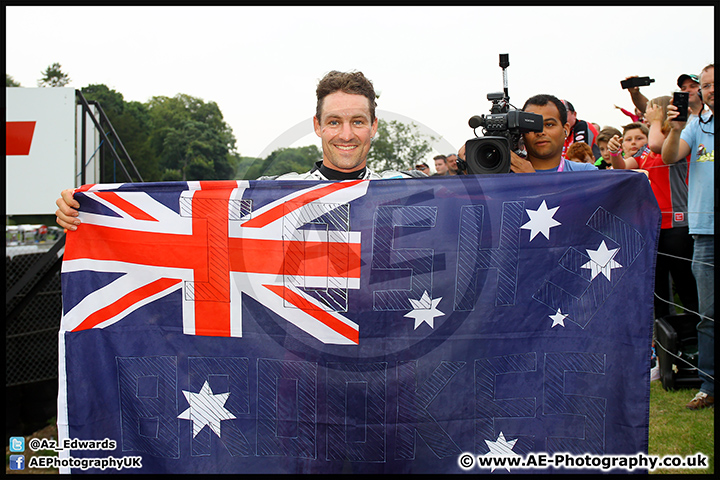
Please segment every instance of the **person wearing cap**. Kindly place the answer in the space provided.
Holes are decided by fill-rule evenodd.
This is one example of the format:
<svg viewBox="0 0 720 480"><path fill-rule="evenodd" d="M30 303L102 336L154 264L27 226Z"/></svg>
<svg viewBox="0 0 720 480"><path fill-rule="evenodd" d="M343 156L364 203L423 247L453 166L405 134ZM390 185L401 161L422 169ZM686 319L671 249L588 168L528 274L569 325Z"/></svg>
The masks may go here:
<svg viewBox="0 0 720 480"><path fill-rule="evenodd" d="M699 93L700 89L699 78L696 74L681 74L677 79L677 85L681 92L689 92L689 105L692 117L700 114L704 108L704 103ZM640 91L640 87L632 87L627 89L631 97L632 102L639 111L644 113L647 107L648 99ZM635 78L638 76L630 76L625 79Z"/></svg>
<svg viewBox="0 0 720 480"><path fill-rule="evenodd" d="M667 108L667 116L670 121L671 128L662 147L662 159L665 164L673 164L690 155L690 169L688 179L688 213L689 233L694 237L694 248L692 270L697 282L700 321L697 325L698 341L698 368L699 376L702 381L698 394L685 406L692 410L714 407L714 238L715 192L714 179L715 175L714 158L714 64L710 64L703 69L699 75L701 96L709 110L684 122L674 120L679 114L677 107L671 103Z"/></svg>
<svg viewBox="0 0 720 480"><path fill-rule="evenodd" d="M429 171L429 167L426 162L421 162L415 165L415 169L420 171L426 174L427 175L429 175L430 169Z"/></svg>
<svg viewBox="0 0 720 480"><path fill-rule="evenodd" d="M566 108L567 112L567 122L569 126L569 131L564 143L562 155L566 158L567 149L574 143L582 141L590 146L593 152L595 159L600 158L601 154L596 143L596 139L598 135L598 131L591 123L577 119L577 114L572 104L566 100L562 100L563 104Z"/></svg>
<svg viewBox="0 0 720 480"><path fill-rule="evenodd" d="M681 91L689 93L689 106L693 116L699 115L704 110L704 104L700 92L700 85L698 76L694 74L681 74L677 80L677 84Z"/></svg>

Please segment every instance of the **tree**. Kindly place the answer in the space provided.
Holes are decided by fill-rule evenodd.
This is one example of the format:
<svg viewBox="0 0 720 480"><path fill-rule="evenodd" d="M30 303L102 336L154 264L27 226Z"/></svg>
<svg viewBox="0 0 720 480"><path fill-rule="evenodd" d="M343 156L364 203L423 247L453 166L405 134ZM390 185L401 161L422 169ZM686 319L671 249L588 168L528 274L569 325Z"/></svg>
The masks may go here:
<svg viewBox="0 0 720 480"><path fill-rule="evenodd" d="M253 177L248 176L248 172L253 173L249 170L255 165L258 165L263 163L262 159L255 157L240 156L237 152L229 154L229 159L230 165L234 172L234 179L238 180L243 179L256 179L259 175L257 174Z"/></svg>
<svg viewBox="0 0 720 480"><path fill-rule="evenodd" d="M38 82L38 87L63 87L68 84L71 80L68 75L61 70L61 65L56 62L51 65L42 73L43 77Z"/></svg>
<svg viewBox="0 0 720 480"><path fill-rule="evenodd" d="M89 101L94 101L98 103L107 116L140 174L145 181L161 181L161 173L158 160L150 145L150 118L147 106L139 102L125 102L122 94L102 84L93 84L81 89L83 96ZM105 170L109 172L113 171L114 157L108 154L105 158ZM116 180L111 178L104 178L103 181L111 182Z"/></svg>
<svg viewBox="0 0 720 480"><path fill-rule="evenodd" d="M13 77L6 73L6 87L21 87L21 85L19 82L15 81Z"/></svg>
<svg viewBox="0 0 720 480"><path fill-rule="evenodd" d="M124 108L121 115L112 122L125 147L133 162L145 181L160 181L162 174L158 160L151 147L150 136L150 117L147 105L136 101L124 103Z"/></svg>
<svg viewBox="0 0 720 480"><path fill-rule="evenodd" d="M160 159L161 180L218 180L233 179L236 170L231 165L232 156L235 152L235 138L230 127L226 124L219 108L215 102L205 102L198 98L183 94L172 97L154 97L147 103L150 116L150 144L155 154Z"/></svg>
<svg viewBox="0 0 720 480"><path fill-rule="evenodd" d="M83 88L82 93L88 101L96 101L106 114L144 181L223 180L235 178L240 170L246 171L247 165L240 169L242 161L235 149L236 140L230 127L225 122L217 104L183 94L171 98L162 96L154 97L146 103L125 102L122 94L101 84L94 84ZM113 156L106 155L105 171L112 173L115 169ZM105 182L115 182L114 177L101 179Z"/></svg>
<svg viewBox="0 0 720 480"><path fill-rule="evenodd" d="M389 169L406 170L414 168L415 164L423 160L432 150L431 143L437 141L436 137L419 133L416 123L407 124L394 120L388 122L380 118L378 125L378 130L371 149L368 155L368 166L375 171L380 171Z"/></svg>
<svg viewBox="0 0 720 480"><path fill-rule="evenodd" d="M314 165L318 161L322 159L322 154L316 145L309 145L309 146L290 148L281 148L272 152L265 160L255 159L248 159L251 163L245 170L244 179L255 179L261 176L265 176L278 175L291 172L303 173L309 171Z"/></svg>

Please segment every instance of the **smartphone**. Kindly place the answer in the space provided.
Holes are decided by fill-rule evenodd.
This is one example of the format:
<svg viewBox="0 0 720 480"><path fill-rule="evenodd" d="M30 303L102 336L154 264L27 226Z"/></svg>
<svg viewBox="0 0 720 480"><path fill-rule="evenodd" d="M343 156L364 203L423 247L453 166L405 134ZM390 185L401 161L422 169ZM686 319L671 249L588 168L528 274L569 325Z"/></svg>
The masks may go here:
<svg viewBox="0 0 720 480"><path fill-rule="evenodd" d="M646 77L635 77L624 80L620 82L622 89L626 89L634 87L638 87L650 85L650 84L656 81L650 77L644 76Z"/></svg>
<svg viewBox="0 0 720 480"><path fill-rule="evenodd" d="M689 92L673 92L673 103L678 109L679 115L672 120L676 121L685 122L688 120L689 93Z"/></svg>

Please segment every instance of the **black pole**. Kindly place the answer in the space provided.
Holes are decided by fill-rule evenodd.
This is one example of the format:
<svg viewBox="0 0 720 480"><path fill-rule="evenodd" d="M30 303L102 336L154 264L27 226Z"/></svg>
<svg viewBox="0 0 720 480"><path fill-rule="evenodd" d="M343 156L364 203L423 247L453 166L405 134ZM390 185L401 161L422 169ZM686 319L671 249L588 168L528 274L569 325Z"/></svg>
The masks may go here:
<svg viewBox="0 0 720 480"><path fill-rule="evenodd" d="M122 162L118 154L115 150L110 143L108 138L101 126L95 117L90 110L87 101L79 90L76 90L76 97L82 102L83 108L90 116L95 126L98 130L103 140L108 146L116 159L121 166L129 182L133 182L132 178Z"/></svg>

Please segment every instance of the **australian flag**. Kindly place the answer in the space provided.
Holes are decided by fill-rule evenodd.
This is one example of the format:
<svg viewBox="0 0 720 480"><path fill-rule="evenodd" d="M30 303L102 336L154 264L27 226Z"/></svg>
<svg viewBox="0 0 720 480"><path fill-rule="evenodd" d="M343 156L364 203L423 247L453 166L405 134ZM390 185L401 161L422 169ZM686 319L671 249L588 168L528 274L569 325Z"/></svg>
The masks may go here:
<svg viewBox="0 0 720 480"><path fill-rule="evenodd" d="M560 467L492 466L481 461L497 457L524 459L535 453L609 456L647 453L654 272L661 213L645 175L635 172L607 171L546 174L511 174L362 181L235 181L89 185L77 190L82 226L67 235L62 274L63 314L60 336L60 387L58 421L61 439L114 440L113 450L65 450L60 458L141 458L127 473L553 473ZM71 464L71 472L101 472Z"/></svg>

